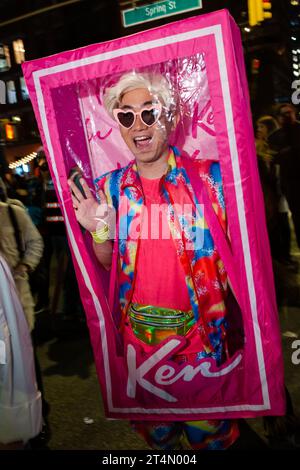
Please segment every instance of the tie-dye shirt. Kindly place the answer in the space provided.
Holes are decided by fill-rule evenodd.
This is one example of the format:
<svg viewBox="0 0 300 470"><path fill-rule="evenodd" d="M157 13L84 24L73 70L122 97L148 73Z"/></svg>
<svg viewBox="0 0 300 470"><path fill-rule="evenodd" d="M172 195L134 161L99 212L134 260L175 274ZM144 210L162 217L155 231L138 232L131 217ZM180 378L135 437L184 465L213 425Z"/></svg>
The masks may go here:
<svg viewBox="0 0 300 470"><path fill-rule="evenodd" d="M169 227L167 216L167 207L162 201L159 189L160 179L148 179L140 177L143 187L145 208L142 218L142 231L139 244L139 251L136 260L136 269L134 289L132 302L142 305L150 305L178 310L179 309L186 312L191 310L190 300L185 280L185 274L181 263L178 257L175 245Z"/></svg>
<svg viewBox="0 0 300 470"><path fill-rule="evenodd" d="M197 200L184 167L183 162L176 148L171 146L168 157L168 172L161 178L160 189L162 198L167 207L167 217L171 233L173 237L179 259L183 267L191 305L201 338L204 349L198 353L198 359L205 357L213 357L219 364L224 358L224 348L226 333L226 312L225 301L228 287L227 278L223 263L216 248L202 210L201 202ZM110 205L114 206L119 215L119 292L121 308L124 318L132 298L135 280L135 270L139 248L139 231L141 226L144 204L144 198L142 186L135 161L131 161L126 167L112 171L100 177L95 180L96 190L103 190ZM211 160L199 160L194 162L197 171L208 192L211 202L225 232L226 230L225 209L220 168L219 163ZM180 214L176 213L176 204L189 204L192 208L187 218L184 212Z"/></svg>

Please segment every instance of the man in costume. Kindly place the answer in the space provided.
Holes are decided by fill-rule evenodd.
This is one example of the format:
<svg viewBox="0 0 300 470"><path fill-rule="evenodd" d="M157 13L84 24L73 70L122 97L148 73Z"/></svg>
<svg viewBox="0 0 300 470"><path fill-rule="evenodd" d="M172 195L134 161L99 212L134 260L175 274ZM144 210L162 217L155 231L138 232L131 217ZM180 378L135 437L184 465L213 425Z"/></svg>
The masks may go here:
<svg viewBox="0 0 300 470"><path fill-rule="evenodd" d="M173 357L173 361L195 363L204 358L212 358L218 367L228 358L226 308L225 301L229 290L227 274L206 222L205 213L195 195L183 159L176 148L169 145L169 135L176 126L178 119L176 103L168 82L161 75L131 72L122 76L114 86L106 90L104 97L105 108L118 124L123 139L135 158L125 167L111 172L96 179L98 202L93 196L84 179L80 179L82 193L71 177L69 184L72 191L72 200L78 222L91 233L95 253L99 261L106 269L110 269L112 264L114 221L112 212L116 211L120 226L118 241L118 268L119 298L122 317L120 330L125 337L139 342L146 352L165 339L173 335L185 335L186 347ZM239 434L237 422L229 420L205 420L186 422L170 422L136 421L133 426L144 437L151 447L164 450L185 448L202 449L225 449L231 446ZM225 209L219 163L209 160L198 160L192 166L207 192L214 210L225 233L226 231ZM164 231L162 227L168 227L170 232Z"/></svg>

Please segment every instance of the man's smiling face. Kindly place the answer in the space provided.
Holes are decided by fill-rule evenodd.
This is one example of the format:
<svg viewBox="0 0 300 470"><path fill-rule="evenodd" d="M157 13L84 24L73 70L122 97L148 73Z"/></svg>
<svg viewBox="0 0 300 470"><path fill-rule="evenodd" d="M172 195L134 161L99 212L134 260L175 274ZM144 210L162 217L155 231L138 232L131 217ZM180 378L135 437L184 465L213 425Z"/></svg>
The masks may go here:
<svg viewBox="0 0 300 470"><path fill-rule="evenodd" d="M156 123L149 127L141 120L140 116L136 116L135 121L132 127L128 129L120 126L120 131L123 138L128 147L136 158L137 162L146 163L154 162L164 155L165 156L168 151L168 137L171 130L171 125L164 116L164 110ZM124 94L120 102L120 108L125 111L130 110L137 112L144 108L151 108L151 105L157 103L158 101L155 97L151 95L148 89L144 88L138 88Z"/></svg>

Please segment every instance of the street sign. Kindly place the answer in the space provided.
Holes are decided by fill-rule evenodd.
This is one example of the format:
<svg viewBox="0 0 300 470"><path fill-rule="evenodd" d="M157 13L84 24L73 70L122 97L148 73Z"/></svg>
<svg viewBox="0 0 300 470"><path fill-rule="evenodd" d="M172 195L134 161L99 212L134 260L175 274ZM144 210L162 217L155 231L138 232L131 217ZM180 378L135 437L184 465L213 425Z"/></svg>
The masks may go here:
<svg viewBox="0 0 300 470"><path fill-rule="evenodd" d="M165 0L167 1L162 1L122 11L122 18L124 27L128 27L140 24L158 19L164 17L172 16L177 14L202 8L202 0Z"/></svg>

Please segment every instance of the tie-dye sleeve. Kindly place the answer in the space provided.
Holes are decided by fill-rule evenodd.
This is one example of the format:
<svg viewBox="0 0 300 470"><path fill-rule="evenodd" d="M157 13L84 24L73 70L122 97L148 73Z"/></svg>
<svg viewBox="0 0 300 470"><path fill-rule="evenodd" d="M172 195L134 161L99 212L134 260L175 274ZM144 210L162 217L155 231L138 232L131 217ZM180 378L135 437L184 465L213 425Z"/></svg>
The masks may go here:
<svg viewBox="0 0 300 470"><path fill-rule="evenodd" d="M96 193L97 200L100 202L100 196L98 192L103 191L106 197L108 204L112 204L112 199L110 191L110 173L107 173L95 179L94 182Z"/></svg>
<svg viewBox="0 0 300 470"><path fill-rule="evenodd" d="M227 227L226 212L224 195L222 178L220 166L219 162L215 161L211 161L207 160L200 163L200 175L204 183L209 195L212 202L212 205L216 213L225 232L227 232Z"/></svg>

